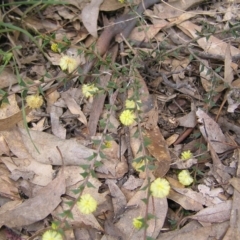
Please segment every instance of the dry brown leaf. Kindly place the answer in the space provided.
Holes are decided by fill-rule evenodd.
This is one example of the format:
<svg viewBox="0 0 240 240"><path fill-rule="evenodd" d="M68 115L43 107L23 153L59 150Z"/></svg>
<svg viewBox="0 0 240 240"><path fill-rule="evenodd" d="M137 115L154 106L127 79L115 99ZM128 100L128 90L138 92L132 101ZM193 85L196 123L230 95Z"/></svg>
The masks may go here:
<svg viewBox="0 0 240 240"><path fill-rule="evenodd" d="M236 190L240 192L240 179L235 177L234 177L230 179L229 182Z"/></svg>
<svg viewBox="0 0 240 240"><path fill-rule="evenodd" d="M228 183L231 178L231 175L234 175L235 169L234 172L229 172L229 167L223 165L218 156L213 148L213 147L210 142L208 145L208 147L210 151L213 163L214 164L208 163L206 163L206 166L210 168L210 170L208 173L209 175L213 175L216 180L219 184L223 184L222 188L229 188L227 187L229 186L224 184Z"/></svg>
<svg viewBox="0 0 240 240"><path fill-rule="evenodd" d="M156 166L157 167L155 171L154 170L154 175L157 177L163 177L168 171L170 167L171 159L171 157L169 151L168 146L158 127L156 126L155 128L151 130L147 130L147 128L144 132L144 136L148 138L150 140L150 144L146 146L148 147L147 148L151 154L151 155L157 159Z"/></svg>
<svg viewBox="0 0 240 240"><path fill-rule="evenodd" d="M60 122L60 121L59 117L62 116L63 110L62 108L54 106L51 106L50 109L51 126L52 131L55 136L60 138L61 139L66 139L66 130Z"/></svg>
<svg viewBox="0 0 240 240"><path fill-rule="evenodd" d="M36 123L32 122L33 127L31 129L35 131L41 131L41 132L47 128L45 124L46 118L47 117L43 117L41 120Z"/></svg>
<svg viewBox="0 0 240 240"><path fill-rule="evenodd" d="M135 177L132 175L130 175L130 177L128 179L123 185L124 188L129 190L133 190L141 186L142 186L143 182L143 180Z"/></svg>
<svg viewBox="0 0 240 240"><path fill-rule="evenodd" d="M125 7L125 4L124 4L117 0L104 0L102 4L100 6L100 10L102 11L106 11L106 12L110 11L114 11L122 8Z"/></svg>
<svg viewBox="0 0 240 240"><path fill-rule="evenodd" d="M186 225L182 228L178 230L172 231L165 233L160 233L159 238L158 236L157 240L180 240L193 239L193 235L195 239L199 240L214 239L221 239L224 235L226 232L229 226L229 222L228 221L221 223L211 224L211 226L202 227L197 221L191 221ZM237 239L235 238L231 238L228 240L233 239Z"/></svg>
<svg viewBox="0 0 240 240"><path fill-rule="evenodd" d="M138 27L134 28L129 37L129 39L136 41L143 42L148 42L153 38L154 38L159 31L168 24L167 23L165 20L164 22L155 24L154 25L150 25Z"/></svg>
<svg viewBox="0 0 240 240"><path fill-rule="evenodd" d="M10 150L3 136L1 134L0 137L0 153L1 157L3 155L9 156L10 154Z"/></svg>
<svg viewBox="0 0 240 240"><path fill-rule="evenodd" d="M175 162L171 164L171 168L182 169L187 169L194 165L195 164L199 163L198 162L198 160L193 158L192 159L184 160L184 161L180 159L181 160L178 160Z"/></svg>
<svg viewBox="0 0 240 240"><path fill-rule="evenodd" d="M15 200L20 199L20 197L18 193L18 189L15 183L9 177L9 172L3 164L0 164L0 196L4 196L6 198L10 198L8 199Z"/></svg>
<svg viewBox="0 0 240 240"><path fill-rule="evenodd" d="M121 215L122 211L125 210L127 203L126 199L124 195L117 185L116 186L115 180L107 179L106 182L110 191L110 192L112 199L113 207L115 216Z"/></svg>
<svg viewBox="0 0 240 240"><path fill-rule="evenodd" d="M12 86L14 84L18 82L16 75L14 74L12 69L6 68L5 68L1 71L0 78L0 89L1 89Z"/></svg>
<svg viewBox="0 0 240 240"><path fill-rule="evenodd" d="M197 121L196 116L196 112L194 111L192 111L182 117L177 118L178 122L179 122L179 126L181 126L189 128L194 128L196 125Z"/></svg>
<svg viewBox="0 0 240 240"><path fill-rule="evenodd" d="M51 165L42 164L30 158L22 159L24 158L16 158L2 157L2 160L7 167L11 173L11 178L16 181L20 178L28 180L33 183L41 186L45 186L51 182L52 181L52 177L54 172Z"/></svg>
<svg viewBox="0 0 240 240"><path fill-rule="evenodd" d="M231 211L232 207L232 200L226 200L228 201L211 206L208 207L199 211L198 213L188 218L194 219L200 221L200 222L211 223L223 222L229 220L230 218Z"/></svg>
<svg viewBox="0 0 240 240"><path fill-rule="evenodd" d="M193 199L187 197L183 194L177 192L171 189L169 194L168 197L170 199L182 206L184 209L194 211L198 211L202 209L204 209L203 208L202 204L198 202L193 200Z"/></svg>
<svg viewBox="0 0 240 240"><path fill-rule="evenodd" d="M32 198L27 200L17 207L7 211L0 214L0 226L5 225L11 228L14 227L19 227L31 224L38 221L43 219L49 215L59 204L62 200L60 199L61 195L65 193L65 180L62 172L60 172L58 176L50 183L45 187L39 190L37 195Z"/></svg>
<svg viewBox="0 0 240 240"><path fill-rule="evenodd" d="M11 95L7 97L9 103L4 104L0 109L0 119L4 119L9 117L19 112L20 109L19 109L16 99L16 95Z"/></svg>
<svg viewBox="0 0 240 240"><path fill-rule="evenodd" d="M93 155L93 150L86 147L79 143L77 139L73 139L63 140L56 137L50 134L42 132L30 131L31 137L35 145L39 151L38 153L25 129L20 129L22 137L22 140L27 150L35 160L41 163L55 165L62 165L62 161L58 151L56 147L58 146L62 153L65 165L75 165L86 164L87 158Z"/></svg>
<svg viewBox="0 0 240 240"><path fill-rule="evenodd" d="M184 12L181 10L185 10L191 7L191 6L202 2L204 0L191 0L185 1L182 0L178 1L174 1L166 3L155 4L154 9L153 11L149 10L146 11L146 14L151 17L152 16L157 16L157 18L164 19L168 19L176 17L181 15Z"/></svg>
<svg viewBox="0 0 240 240"><path fill-rule="evenodd" d="M240 94L240 88L234 88L230 90L227 94L228 107L227 111L232 113L237 109L240 104L239 98Z"/></svg>
<svg viewBox="0 0 240 240"><path fill-rule="evenodd" d="M7 104L4 106L0 108L0 131L3 131L9 129L13 127L19 122L22 120L22 110L19 109L16 99L15 95L10 95L8 98L9 104ZM24 110L26 115L30 112L30 108L26 106Z"/></svg>
<svg viewBox="0 0 240 240"><path fill-rule="evenodd" d="M106 148L102 150L104 155L106 156L106 159L102 162L102 166L96 168L97 173L98 171L98 176L104 178L112 178L116 179L123 177L126 172L127 174L128 169L128 165L126 160L124 156L122 155L120 160L119 153L119 145L114 141L109 141L109 143L111 146L110 148ZM99 138L100 137L96 138L99 139Z"/></svg>
<svg viewBox="0 0 240 240"><path fill-rule="evenodd" d="M68 218L68 224L70 224L73 226L78 227L82 225L84 222L84 224L92 227L99 230L99 231L103 231L102 227L100 225L96 219L93 214L82 214L79 210L77 206L76 204L71 211L73 218L74 219ZM62 204L57 207L53 214L54 215L59 218L59 215L64 211L69 210L69 205L63 202L68 202L69 200L70 199L63 198L63 200ZM97 200L96 197L95 200Z"/></svg>
<svg viewBox="0 0 240 240"><path fill-rule="evenodd" d="M222 153L232 148L232 147L226 144L228 141L227 139L222 132L222 131L218 124L202 110L199 108L196 113L197 117L199 118L198 121L198 122L202 124L199 127L201 133L204 137L207 142L210 143L216 152L217 153Z"/></svg>
<svg viewBox="0 0 240 240"><path fill-rule="evenodd" d="M84 172L84 171L81 167L77 166L65 166L64 170L64 174L66 183L66 187L68 187L73 185L83 180L83 176L80 174Z"/></svg>
<svg viewBox="0 0 240 240"><path fill-rule="evenodd" d="M124 213L122 217L116 225L118 228L128 236L128 239L141 239L143 235L144 229L139 230L135 229L132 224L133 218L141 216L144 217L146 209L146 204L141 200L146 198L146 191L138 191L130 200L127 205L130 209ZM148 213L153 214L156 218L148 220L147 236L154 238L156 238L161 230L166 217L168 207L166 198L156 198L150 197L148 207ZM143 187L148 183L146 179L142 187Z"/></svg>
<svg viewBox="0 0 240 240"><path fill-rule="evenodd" d="M232 58L230 48L230 43L228 43L226 49L225 55L224 70L224 79L225 83L229 84L230 86L234 78L233 74L232 63Z"/></svg>
<svg viewBox="0 0 240 240"><path fill-rule="evenodd" d="M197 41L199 45L205 52L213 54L218 54L224 56L225 56L226 51L227 47L228 44L221 40L211 35L209 39L204 38L206 37L200 39ZM193 23L189 21L186 21L177 26L186 34L192 38L197 38L198 36L196 31L201 32L201 27L196 25ZM234 56L238 54L240 54L240 50L232 46L230 48L231 55Z"/></svg>
<svg viewBox="0 0 240 240"><path fill-rule="evenodd" d="M82 11L82 21L84 25L88 31L93 37L97 38L97 23L99 11L99 8L103 1L104 0L92 0L91 3L84 7Z"/></svg>
<svg viewBox="0 0 240 240"><path fill-rule="evenodd" d="M56 31L59 26L55 23L57 22L50 21L47 19L41 19L41 21L39 21L39 19L34 16L27 15L29 16L25 17L22 23L25 27L34 30L35 32L52 31Z"/></svg>
<svg viewBox="0 0 240 240"><path fill-rule="evenodd" d="M190 189L178 188L173 188L175 191L181 194L187 198L189 203L191 201L193 203L198 203L205 206L213 206L212 199L206 196L205 196L201 193L194 191L193 190L189 188ZM223 201L219 201L218 203L222 202Z"/></svg>

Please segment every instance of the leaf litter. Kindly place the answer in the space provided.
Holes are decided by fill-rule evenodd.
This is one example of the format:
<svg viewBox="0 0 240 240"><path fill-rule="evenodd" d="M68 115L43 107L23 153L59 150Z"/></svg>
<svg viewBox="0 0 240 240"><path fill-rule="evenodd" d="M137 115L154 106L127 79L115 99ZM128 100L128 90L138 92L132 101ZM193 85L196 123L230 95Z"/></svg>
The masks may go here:
<svg viewBox="0 0 240 240"><path fill-rule="evenodd" d="M84 182L85 170L91 166L90 158L100 151L95 163L93 176L88 178L88 187L82 192L92 194L99 204L96 212L88 215L82 214L75 205L71 211L73 219L67 218L69 226L64 235L66 239L119 239L144 239L148 236L154 239L191 239L193 235L197 239L238 239L239 177L240 110L239 49L239 18L237 1L205 2L201 1L144 1L147 9L141 10L141 1L134 1L137 7L138 25L125 13L134 8L127 1L107 0L78 2L68 0L64 5L50 4L43 8L38 5L28 5L22 4L1 8L2 22L1 29L6 28L12 33L0 32L1 55L0 94L1 98L0 123L0 238L7 239L33 239L49 228L53 220L67 220L60 214L69 209L69 200L77 201L74 192ZM169 195L161 199L148 196L147 185L158 177L167 179L171 187ZM125 108L126 99L134 100L139 113L131 127L121 127L120 114ZM44 96L44 105L38 109L30 109L23 101L26 96L37 92ZM69 74L59 67L63 55L76 61L77 70ZM185 187L178 180L178 175L182 169L188 169L194 180L192 185ZM88 98L84 97L82 85L96 83L100 93ZM138 230L134 229L132 221L139 216L147 218L148 228ZM183 151L191 151L193 156L185 161L180 158ZM139 84L137 92L130 86ZM57 47L55 52L51 46L55 43ZM111 60L105 54L108 50ZM107 135L109 139L101 140ZM135 167L141 162L140 168Z"/></svg>

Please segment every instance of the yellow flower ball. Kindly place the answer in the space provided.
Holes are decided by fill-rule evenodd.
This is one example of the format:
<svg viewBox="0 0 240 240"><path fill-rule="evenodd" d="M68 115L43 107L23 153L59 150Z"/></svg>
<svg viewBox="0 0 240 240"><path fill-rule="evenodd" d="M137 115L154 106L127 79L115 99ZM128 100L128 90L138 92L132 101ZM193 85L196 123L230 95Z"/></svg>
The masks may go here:
<svg viewBox="0 0 240 240"><path fill-rule="evenodd" d="M186 151L185 151L181 153L181 160L187 160L193 157L193 156L190 150Z"/></svg>
<svg viewBox="0 0 240 240"><path fill-rule="evenodd" d="M123 125L130 126L132 124L133 124L135 116L135 115L132 111L128 110L124 110L121 114L120 116L120 120Z"/></svg>
<svg viewBox="0 0 240 240"><path fill-rule="evenodd" d="M56 43L52 43L51 46L51 50L54 52L58 52L58 44Z"/></svg>
<svg viewBox="0 0 240 240"><path fill-rule="evenodd" d="M61 234L56 231L52 230L49 230L45 232L42 237L42 240L63 240L63 238Z"/></svg>
<svg viewBox="0 0 240 240"><path fill-rule="evenodd" d="M82 195L80 199L77 203L78 208L81 213L85 214L89 214L95 211L97 207L97 201L89 194L86 194Z"/></svg>
<svg viewBox="0 0 240 240"><path fill-rule="evenodd" d="M159 198L163 198L167 196L169 194L170 188L169 182L165 179L161 178L159 178L155 179L152 183L151 182L150 189L152 196Z"/></svg>
<svg viewBox="0 0 240 240"><path fill-rule="evenodd" d="M111 148L112 146L112 142L110 141L105 141L104 146L107 148Z"/></svg>
<svg viewBox="0 0 240 240"><path fill-rule="evenodd" d="M132 100L126 100L125 105L126 108L132 108L130 109L135 108L136 105L134 101Z"/></svg>
<svg viewBox="0 0 240 240"><path fill-rule="evenodd" d="M145 166L146 161L144 159L138 162L134 161L132 163L133 168L137 171L139 172L143 172L142 167Z"/></svg>
<svg viewBox="0 0 240 240"><path fill-rule="evenodd" d="M133 226L137 229L138 229L142 228L143 224L143 218L141 217L136 217L138 218L134 218L132 224L133 222Z"/></svg>
<svg viewBox="0 0 240 240"><path fill-rule="evenodd" d="M73 72L76 68L77 66L77 62L75 58L70 57L66 55L65 55L63 56L62 56L60 60L60 64L59 64L62 70L65 71L63 70L68 70L69 73Z"/></svg>
<svg viewBox="0 0 240 240"><path fill-rule="evenodd" d="M185 186L186 186L190 185L193 181L193 179L190 174L188 170L183 170L178 174L178 178L179 182Z"/></svg>
<svg viewBox="0 0 240 240"><path fill-rule="evenodd" d="M83 84L82 88L82 92L85 97L87 98L92 96L97 93L99 89L97 87L96 88L94 84Z"/></svg>
<svg viewBox="0 0 240 240"><path fill-rule="evenodd" d="M125 2L125 0L117 0L121 3L124 4Z"/></svg>
<svg viewBox="0 0 240 240"><path fill-rule="evenodd" d="M42 106L43 102L43 100L42 96L36 95L31 95L26 97L26 102L29 107L33 109L36 109Z"/></svg>

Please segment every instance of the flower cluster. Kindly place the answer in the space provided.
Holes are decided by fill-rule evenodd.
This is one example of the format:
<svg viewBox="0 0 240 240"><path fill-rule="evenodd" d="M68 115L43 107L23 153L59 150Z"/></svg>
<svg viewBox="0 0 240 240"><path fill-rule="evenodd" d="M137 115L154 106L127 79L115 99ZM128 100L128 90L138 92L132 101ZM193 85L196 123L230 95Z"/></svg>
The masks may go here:
<svg viewBox="0 0 240 240"><path fill-rule="evenodd" d="M136 105L134 101L133 100L129 100L127 99L125 103L125 107L129 109L131 109L135 108Z"/></svg>
<svg viewBox="0 0 240 240"><path fill-rule="evenodd" d="M179 182L185 186L186 186L190 185L193 181L193 179L190 174L188 170L183 170L178 174L178 178Z"/></svg>
<svg viewBox="0 0 240 240"><path fill-rule="evenodd" d="M42 240L63 240L63 238L61 234L56 231L52 230L49 230L45 232L42 237Z"/></svg>
<svg viewBox="0 0 240 240"><path fill-rule="evenodd" d="M145 161L148 161L143 159L142 160L137 162L138 161L133 161L132 164L133 167L136 171L141 172L143 171L143 168L141 167L145 166Z"/></svg>
<svg viewBox="0 0 240 240"><path fill-rule="evenodd" d="M112 142L110 141L105 141L104 146L106 148L111 148L112 146Z"/></svg>
<svg viewBox="0 0 240 240"><path fill-rule="evenodd" d="M141 104L141 100L137 100L137 101L127 99L125 102L125 105L126 109L134 109L136 107L138 111L139 109L140 111L140 106L139 105ZM135 106L137 105L137 107Z"/></svg>
<svg viewBox="0 0 240 240"><path fill-rule="evenodd" d="M190 150L186 151L185 151L181 153L181 160L187 160L191 158L192 158L193 155L192 154Z"/></svg>
<svg viewBox="0 0 240 240"><path fill-rule="evenodd" d="M134 218L133 221L133 226L137 229L138 229L142 228L143 224L143 220L145 220L141 217L136 217L138 218Z"/></svg>
<svg viewBox="0 0 240 240"><path fill-rule="evenodd" d="M56 43L52 43L51 46L51 50L54 52L58 52L59 51L58 48L58 44Z"/></svg>
<svg viewBox="0 0 240 240"><path fill-rule="evenodd" d="M93 84L83 84L82 88L82 92L85 97L87 98L92 96L98 92L100 90Z"/></svg>
<svg viewBox="0 0 240 240"><path fill-rule="evenodd" d="M82 195L80 199L77 203L78 208L81 213L85 214L89 214L95 211L97 207L97 201L89 194L86 194Z"/></svg>
<svg viewBox="0 0 240 240"><path fill-rule="evenodd" d="M150 189L152 196L159 198L163 198L167 196L168 195L170 191L170 187L169 183L166 179L160 178L155 179L152 183L151 182Z"/></svg>
<svg viewBox="0 0 240 240"><path fill-rule="evenodd" d="M77 66L77 62L75 58L70 57L66 55L65 55L63 56L62 56L60 60L60 64L59 64L62 70L65 71L63 70L68 70L69 73L73 72L76 68Z"/></svg>
<svg viewBox="0 0 240 240"><path fill-rule="evenodd" d="M121 113L120 118L120 120L122 124L126 126L131 126L129 125L133 124L135 118L135 114L131 111L129 110L125 110Z"/></svg>
<svg viewBox="0 0 240 240"><path fill-rule="evenodd" d="M33 109L36 109L42 106L43 102L43 100L42 96L36 95L31 95L26 97L26 102L29 107Z"/></svg>

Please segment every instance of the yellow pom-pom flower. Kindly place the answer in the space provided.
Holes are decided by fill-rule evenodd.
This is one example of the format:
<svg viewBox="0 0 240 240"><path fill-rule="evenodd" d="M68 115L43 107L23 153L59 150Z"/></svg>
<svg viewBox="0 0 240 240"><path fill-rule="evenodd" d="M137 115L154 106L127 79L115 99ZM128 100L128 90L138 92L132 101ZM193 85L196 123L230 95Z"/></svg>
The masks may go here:
<svg viewBox="0 0 240 240"><path fill-rule="evenodd" d="M167 196L169 194L170 188L169 182L165 179L161 178L158 178L156 179L151 183L150 188L151 194L155 197L159 198L163 198Z"/></svg>
<svg viewBox="0 0 240 240"><path fill-rule="evenodd" d="M56 43L52 43L51 46L51 50L54 52L58 52L59 51L58 48L58 44Z"/></svg>
<svg viewBox="0 0 240 240"><path fill-rule="evenodd" d="M188 170L183 170L178 174L178 178L179 182L185 186L186 186L190 185L193 181L193 179L190 174Z"/></svg>
<svg viewBox="0 0 240 240"><path fill-rule="evenodd" d="M123 125L130 126L132 124L133 124L135 116L135 115L132 111L128 110L124 110L121 114L120 116L120 120Z"/></svg>
<svg viewBox="0 0 240 240"><path fill-rule="evenodd" d="M63 238L61 234L56 231L52 230L49 230L45 232L42 237L42 240L63 240Z"/></svg>
<svg viewBox="0 0 240 240"><path fill-rule="evenodd" d="M97 207L97 201L89 194L86 194L82 195L80 199L77 203L78 208L81 213L85 214L89 214L95 211Z"/></svg>
<svg viewBox="0 0 240 240"><path fill-rule="evenodd" d="M77 66L77 62L75 58L70 57L66 55L65 55L63 56L62 56L60 60L60 64L59 64L62 70L65 71L63 70L68 70L69 73L73 72L76 68Z"/></svg>
<svg viewBox="0 0 240 240"><path fill-rule="evenodd" d="M145 161L143 158L142 160L138 162L134 161L132 163L133 168L137 171L139 172L143 172L143 171L142 167L146 165L145 164L147 160Z"/></svg>
<svg viewBox="0 0 240 240"><path fill-rule="evenodd" d="M187 160L191 158L192 158L193 155L192 154L190 150L186 151L185 151L181 153L181 160Z"/></svg>
<svg viewBox="0 0 240 240"><path fill-rule="evenodd" d="M117 0L121 3L124 4L125 2L125 0Z"/></svg>
<svg viewBox="0 0 240 240"><path fill-rule="evenodd" d="M126 108L130 108L131 109L135 108L136 105L134 101L132 100L126 100L125 105Z"/></svg>
<svg viewBox="0 0 240 240"><path fill-rule="evenodd" d="M143 218L141 217L136 217L138 218L134 218L132 224L133 222L133 226L137 229L138 229L142 228L143 224Z"/></svg>
<svg viewBox="0 0 240 240"><path fill-rule="evenodd" d="M111 148L112 146L112 142L110 141L105 141L104 146L106 148Z"/></svg>
<svg viewBox="0 0 240 240"><path fill-rule="evenodd" d="M43 102L43 100L42 96L36 95L31 95L26 97L26 102L29 107L33 109L36 109L42 106Z"/></svg>
<svg viewBox="0 0 240 240"><path fill-rule="evenodd" d="M92 96L98 92L100 90L93 84L83 84L82 88L82 92L85 97L87 98Z"/></svg>

